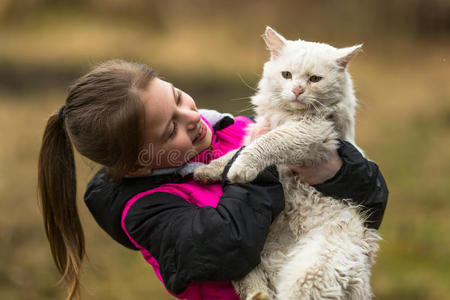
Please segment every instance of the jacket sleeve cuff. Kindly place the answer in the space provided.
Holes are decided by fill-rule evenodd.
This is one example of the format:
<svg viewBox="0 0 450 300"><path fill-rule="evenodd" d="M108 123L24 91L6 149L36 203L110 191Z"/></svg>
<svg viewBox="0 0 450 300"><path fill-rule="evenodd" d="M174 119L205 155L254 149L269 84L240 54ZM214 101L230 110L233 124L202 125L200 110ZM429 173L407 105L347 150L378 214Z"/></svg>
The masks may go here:
<svg viewBox="0 0 450 300"><path fill-rule="evenodd" d="M340 140L340 145L338 151L343 163L340 169L334 177L321 184L313 186L324 195L339 199L351 199L352 203L356 205L362 205L365 213L369 216L365 226L373 228L378 228L383 217L387 201L388 190L377 164L364 158L360 152L350 143Z"/></svg>
<svg viewBox="0 0 450 300"><path fill-rule="evenodd" d="M364 163L364 159L361 153L354 147L350 143L339 140L338 154L342 160L342 165L333 177L320 184L313 185L317 190L328 196L331 196L343 199L348 198L352 191L347 191L341 190L341 187L346 187L351 189L354 185L350 184L362 174L355 174L355 169L358 169L358 164L360 170L365 167Z"/></svg>

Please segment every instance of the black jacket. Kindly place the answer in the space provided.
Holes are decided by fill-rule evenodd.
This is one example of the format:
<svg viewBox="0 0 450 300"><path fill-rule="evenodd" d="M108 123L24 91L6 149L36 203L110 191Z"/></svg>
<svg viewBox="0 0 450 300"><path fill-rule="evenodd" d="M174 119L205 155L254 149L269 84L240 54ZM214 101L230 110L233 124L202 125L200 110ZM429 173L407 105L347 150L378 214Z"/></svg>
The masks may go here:
<svg viewBox="0 0 450 300"><path fill-rule="evenodd" d="M230 184L223 181L223 194L217 207L197 207L174 195L161 192L148 195L137 200L130 209L125 219L125 225L128 232L138 244L147 249L158 262L165 285L174 294L182 293L192 281L223 281L241 278L260 262L260 254L271 223L276 215L284 208L283 192L275 167L268 167L253 182L245 184ZM354 203L363 205L372 213L366 225L373 228L379 228L386 206L388 191L382 176L375 163L365 160L351 144L341 141L339 153L343 161L343 166L335 177L315 187L323 193L340 199L352 198ZM125 203L134 195L169 182L181 182L186 179L174 174L123 179L119 184L108 180L103 168L89 182L85 196L85 201L96 221L111 237L128 248L136 249L122 230L120 222Z"/></svg>

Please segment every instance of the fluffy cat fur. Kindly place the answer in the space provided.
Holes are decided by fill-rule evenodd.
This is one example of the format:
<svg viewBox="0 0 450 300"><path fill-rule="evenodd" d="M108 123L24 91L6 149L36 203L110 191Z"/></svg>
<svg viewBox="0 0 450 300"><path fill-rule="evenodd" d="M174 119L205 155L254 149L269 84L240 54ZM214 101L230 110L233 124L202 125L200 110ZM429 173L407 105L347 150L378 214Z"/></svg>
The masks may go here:
<svg viewBox="0 0 450 300"><path fill-rule="evenodd" d="M262 78L259 83L257 93L252 98L256 113L256 122L249 130L254 131L269 126L271 131L250 143L251 131L247 136L247 145L232 165L227 176L231 182L248 182L254 179L260 171L272 164L277 164L284 190L286 207L272 223L261 257L261 263L244 278L233 282L235 289L243 299L371 299L370 270L375 258L380 238L375 230L366 228L364 224L365 219L359 207L323 195L307 184L302 182L287 168L286 164L316 164L325 159L337 148L339 138L354 143L354 117L356 102L351 79L346 69L349 62L361 50L361 45L339 49L326 44L309 42L301 40L289 41L268 26L263 36L272 57L265 64ZM224 166L236 152L232 152L195 171L194 178L203 181L219 180Z"/></svg>

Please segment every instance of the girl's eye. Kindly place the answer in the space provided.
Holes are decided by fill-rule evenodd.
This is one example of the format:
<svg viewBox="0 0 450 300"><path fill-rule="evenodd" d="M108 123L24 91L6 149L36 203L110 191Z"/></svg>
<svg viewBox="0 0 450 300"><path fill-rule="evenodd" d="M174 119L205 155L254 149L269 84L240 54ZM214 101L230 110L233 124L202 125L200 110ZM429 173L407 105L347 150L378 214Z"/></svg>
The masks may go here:
<svg viewBox="0 0 450 300"><path fill-rule="evenodd" d="M173 125L173 129L170 134L169 137L170 138L174 137L176 135L177 129L177 123L174 122Z"/></svg>
<svg viewBox="0 0 450 300"><path fill-rule="evenodd" d="M292 77L292 76L291 72L287 71L282 71L281 73L284 78L287 79L291 79Z"/></svg>
<svg viewBox="0 0 450 300"><path fill-rule="evenodd" d="M176 102L177 106L181 101L181 91L178 90Z"/></svg>
<svg viewBox="0 0 450 300"><path fill-rule="evenodd" d="M317 82L321 80L322 78L322 77L314 75L310 77L309 80L309 81L313 82Z"/></svg>

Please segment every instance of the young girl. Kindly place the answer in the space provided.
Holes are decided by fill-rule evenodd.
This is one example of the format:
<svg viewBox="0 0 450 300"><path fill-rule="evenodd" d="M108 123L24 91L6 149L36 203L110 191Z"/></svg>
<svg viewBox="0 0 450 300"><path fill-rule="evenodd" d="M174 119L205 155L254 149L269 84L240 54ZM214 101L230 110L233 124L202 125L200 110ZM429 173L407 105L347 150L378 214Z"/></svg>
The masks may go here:
<svg viewBox="0 0 450 300"><path fill-rule="evenodd" d="M80 268L85 253L83 233L76 206L76 183L73 146L84 156L104 166L89 182L84 199L96 221L110 236L125 247L140 251L170 293L182 299L238 299L230 280L241 278L259 263L259 257L271 222L284 207L283 191L275 167L266 168L253 182L242 184L231 184L227 182L204 184L193 181L191 174L196 167L241 146L246 128L253 120L242 116L234 118L230 115L207 110L197 110L195 103L191 97L171 84L156 77L154 72L144 65L116 60L101 64L75 82L70 90L65 105L55 114L50 117L46 127L39 159L39 187L45 227L52 254L57 267L68 285L68 299L78 298ZM348 198L372 211L368 226L378 228L382 219L387 197L387 190L376 164L366 160L349 143L342 143L339 151L318 167L312 168L291 167L304 181L315 185L320 192L339 198ZM224 170L224 178L232 161Z"/></svg>

